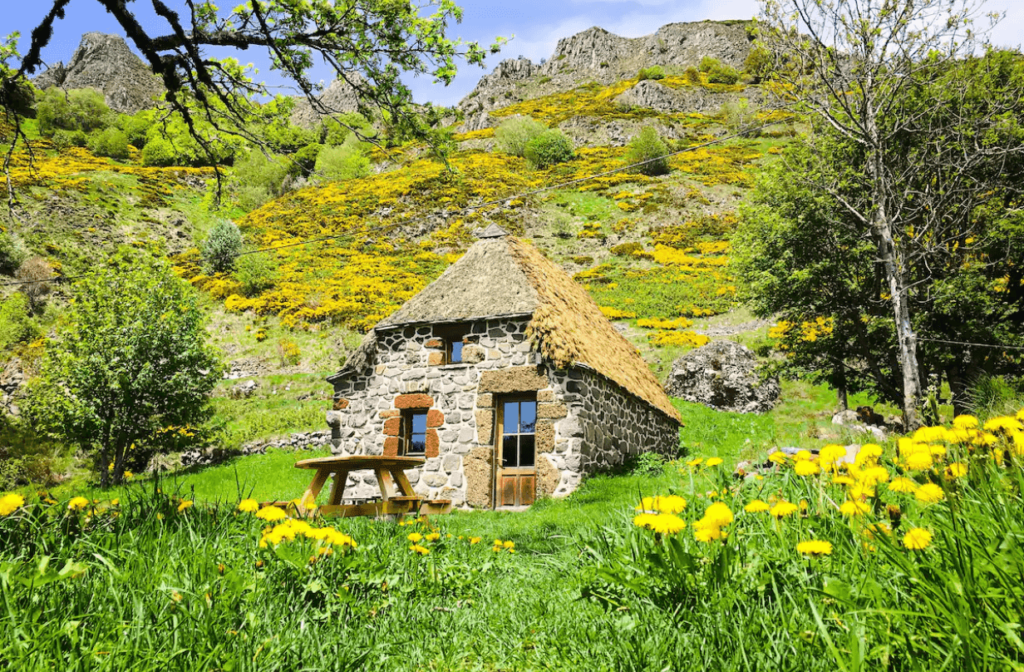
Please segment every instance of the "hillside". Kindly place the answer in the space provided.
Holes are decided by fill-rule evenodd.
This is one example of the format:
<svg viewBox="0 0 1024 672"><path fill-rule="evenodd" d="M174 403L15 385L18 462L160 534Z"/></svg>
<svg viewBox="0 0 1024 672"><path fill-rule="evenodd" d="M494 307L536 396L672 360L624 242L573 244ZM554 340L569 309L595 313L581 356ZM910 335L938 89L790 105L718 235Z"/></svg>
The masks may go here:
<svg viewBox="0 0 1024 672"><path fill-rule="evenodd" d="M212 167L143 166L144 146L131 147L125 159L104 158L84 147L66 147L40 136L30 121L34 155L16 154L13 175L19 199L13 233L29 250L46 258L56 272L74 276L121 245L154 245L172 258L178 272L209 296L210 331L224 356L231 376L219 387L217 406L233 445L288 430L321 428L320 399L327 393L321 378L335 370L361 334L438 276L473 241L473 231L494 222L530 240L580 281L662 377L678 354L717 336L757 340L765 327L741 313L734 317L736 286L728 271L730 237L737 211L759 168L792 134L791 121L755 112L761 89L737 73L723 83L708 66L741 69L750 47L744 23L670 24L648 38L623 39L596 28L560 41L554 54L542 65L504 60L460 105L466 121L456 128L447 168L414 144L369 151L370 174L341 181L286 177L279 197L246 205L230 167L224 177L224 209L216 210ZM286 248L264 254L260 287L247 289L240 274L210 274L203 270L199 248L213 222L226 216L236 220L249 246ZM540 169L500 149L494 132L505 120L526 117L563 131L576 146L575 159ZM674 152L667 175L651 176L620 170L627 162L628 142L644 127L653 127ZM116 48L118 40L88 35L67 69L68 77L89 72L90 55ZM299 103L290 114L293 122L309 130L281 131L299 137L316 137L313 111ZM337 82L324 93L325 103L348 110L351 92ZM758 138L721 140L743 121L766 125ZM254 380L257 388L238 398L233 390L238 379ZM12 350L31 374L32 354L22 345ZM118 123L129 132L143 111ZM327 243L298 244L327 236ZM50 304L60 306L59 287ZM657 66L650 77L639 71Z"/></svg>

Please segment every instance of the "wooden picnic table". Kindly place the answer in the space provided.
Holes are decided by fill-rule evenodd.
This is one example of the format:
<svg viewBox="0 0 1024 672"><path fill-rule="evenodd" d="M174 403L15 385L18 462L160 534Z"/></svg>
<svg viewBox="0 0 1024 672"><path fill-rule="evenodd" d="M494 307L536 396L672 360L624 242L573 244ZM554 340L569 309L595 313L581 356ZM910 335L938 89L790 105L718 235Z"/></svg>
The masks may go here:
<svg viewBox="0 0 1024 672"><path fill-rule="evenodd" d="M300 500L299 513L305 516L307 502L315 501L329 478L333 475L334 480L327 503L317 509L321 515L332 517L344 517L449 513L452 507L451 500L427 500L415 492L404 470L424 465L426 459L418 457L392 457L360 455L358 456L328 457L303 460L294 463L296 468L317 470L312 481ZM376 475L381 495L381 501L346 505L342 503L348 476L352 471L373 470ZM288 505L284 502L275 502L277 506Z"/></svg>

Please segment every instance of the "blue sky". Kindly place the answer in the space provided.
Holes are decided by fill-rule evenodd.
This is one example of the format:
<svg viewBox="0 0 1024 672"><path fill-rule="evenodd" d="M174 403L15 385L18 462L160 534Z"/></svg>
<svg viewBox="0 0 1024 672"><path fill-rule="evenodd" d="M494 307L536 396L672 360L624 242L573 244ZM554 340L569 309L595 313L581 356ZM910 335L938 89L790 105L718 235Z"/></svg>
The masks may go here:
<svg viewBox="0 0 1024 672"><path fill-rule="evenodd" d="M569 36L596 25L622 36L637 37L652 33L665 23L709 19L752 18L757 12L758 0L521 0L497 2L490 0L461 0L465 15L463 23L451 27L449 35L488 44L496 36L515 36L499 56L490 57L487 70L463 66L455 82L449 87L434 85L426 77L408 80L417 101L451 105L456 103L472 89L481 75L491 70L501 59L523 55L536 62L551 55L559 38ZM57 22L52 40L42 55L47 63L68 60L79 43L81 34L90 31L124 34L118 25L96 0L70 0L65 20ZM0 35L21 31L20 50L27 50L29 33L45 14L51 3L45 0L0 0ZM1008 11L1007 17L992 36L998 45L1019 46L1024 38L1024 0L990 0L985 6L986 11ZM153 33L165 34L167 25L153 13L146 0L137 0L132 4L141 22ZM257 49L235 54L244 62L253 61L260 70L259 78L271 84L283 84L267 66L268 61ZM321 65L313 73L315 79L332 79L332 73ZM166 0L170 7L184 11L185 0Z"/></svg>

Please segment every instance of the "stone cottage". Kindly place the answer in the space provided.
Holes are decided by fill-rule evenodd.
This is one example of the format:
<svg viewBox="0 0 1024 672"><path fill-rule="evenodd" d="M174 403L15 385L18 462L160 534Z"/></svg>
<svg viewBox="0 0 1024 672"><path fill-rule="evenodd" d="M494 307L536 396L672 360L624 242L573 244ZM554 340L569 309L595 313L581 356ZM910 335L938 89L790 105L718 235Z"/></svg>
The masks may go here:
<svg viewBox="0 0 1024 672"><path fill-rule="evenodd" d="M575 490L584 475L648 450L672 455L679 444L680 416L635 348L617 331L583 289L532 246L491 225L459 261L396 312L373 327L341 371L327 379L334 385L334 407L328 414L334 454L404 455L425 457L424 468L409 475L418 493L429 499L451 499L456 507L498 508L528 506L541 496L564 496ZM377 495L375 476L369 473L350 476L346 492L356 498Z"/></svg>

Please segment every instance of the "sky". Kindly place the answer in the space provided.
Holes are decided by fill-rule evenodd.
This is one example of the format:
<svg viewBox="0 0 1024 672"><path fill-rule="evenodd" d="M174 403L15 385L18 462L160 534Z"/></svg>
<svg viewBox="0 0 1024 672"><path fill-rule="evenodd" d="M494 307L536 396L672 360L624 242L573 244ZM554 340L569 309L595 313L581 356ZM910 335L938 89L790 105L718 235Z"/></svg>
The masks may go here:
<svg viewBox="0 0 1024 672"><path fill-rule="evenodd" d="M427 76L407 80L417 102L454 105L472 90L480 76L489 72L501 59L525 56L536 62L551 56L559 38L570 36L595 25L624 37L638 37L651 34L667 23L705 20L748 19L757 14L758 0L521 0L496 2L492 0L460 0L458 4L464 9L464 22L450 27L448 37L479 41L486 47L497 36L514 37L500 54L489 58L486 70L463 64L455 81L448 87L433 84ZM91 31L124 34L120 27L96 0L70 0L64 20L56 22L53 38L43 53L45 63L67 62L78 45L82 34ZM30 33L52 5L48 0L0 0L0 37L18 31L22 34L19 46L23 53L28 47ZM1024 39L1024 0L987 0L985 11L1007 12L1007 17L994 31L993 40L997 45L1019 47ZM255 49L233 54L243 62L253 62L259 70L258 79L279 87L287 84L269 69L269 60ZM166 23L154 14L147 0L135 0L130 6L150 34L167 34ZM318 65L311 74L314 80L323 79L329 82L333 75L326 66ZM174 9L185 12L185 0L165 0ZM279 90L283 93L297 93L285 87ZM216 56L228 55L227 51L212 53Z"/></svg>

